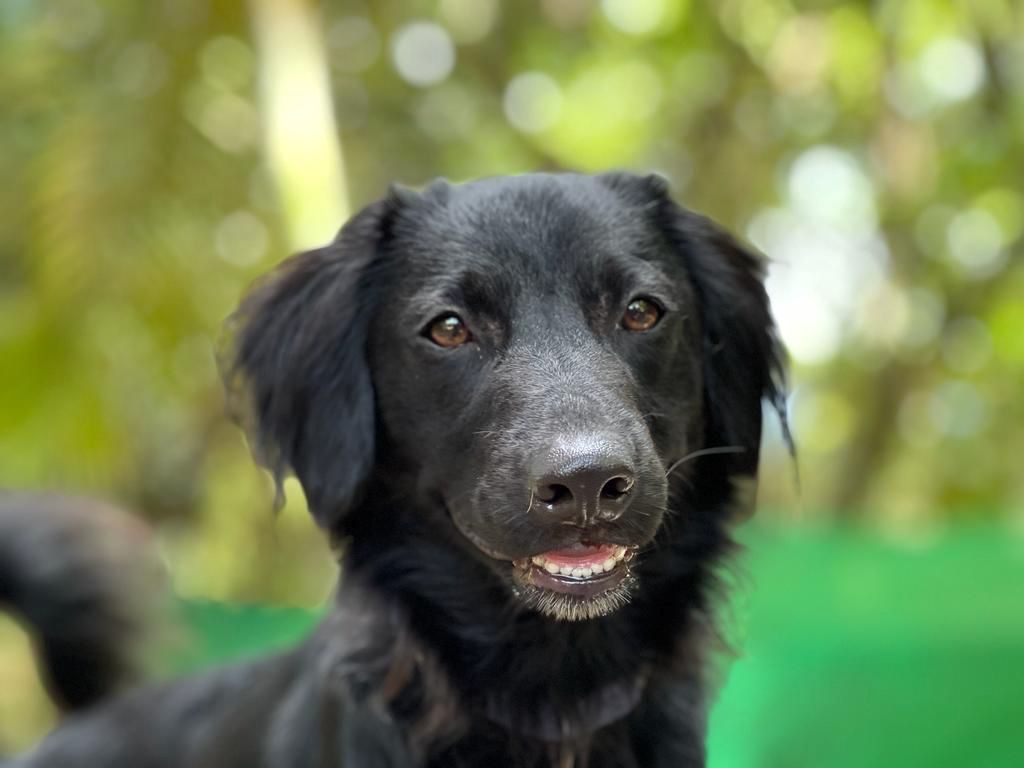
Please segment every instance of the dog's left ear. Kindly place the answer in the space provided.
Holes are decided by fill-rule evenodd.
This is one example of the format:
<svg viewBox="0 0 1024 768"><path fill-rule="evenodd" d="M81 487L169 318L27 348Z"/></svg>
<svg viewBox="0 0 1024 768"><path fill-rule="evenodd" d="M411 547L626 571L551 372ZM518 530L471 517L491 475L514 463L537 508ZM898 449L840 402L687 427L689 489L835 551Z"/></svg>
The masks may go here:
<svg viewBox="0 0 1024 768"><path fill-rule="evenodd" d="M685 261L698 296L702 321L704 386L709 419L706 446L741 446L744 452L731 455L730 472L754 476L758 467L762 426L762 403L768 401L778 416L789 451L794 451L786 413L786 358L771 311L764 283L766 262L760 255L741 245L729 234L707 218L686 210L667 199L661 210L664 229Z"/></svg>
<svg viewBox="0 0 1024 768"><path fill-rule="evenodd" d="M394 195L365 208L348 222L330 245L293 256L250 291L228 323L228 342L221 355L221 368L227 392L229 409L246 431L256 459L273 473L279 493L284 476L291 470L299 479L314 517L321 526L334 530L340 525L347 510L356 502L375 459L375 398L365 351L368 326L376 302L374 282L369 277L389 218L398 201Z"/></svg>
<svg viewBox="0 0 1024 768"><path fill-rule="evenodd" d="M605 181L625 197L651 212L673 251L681 258L696 292L702 329L704 392L706 415L705 448L736 447L739 452L722 456L730 475L755 475L758 466L762 425L762 402L767 400L778 414L789 450L794 451L786 416L786 357L774 322L764 284L765 259L745 246L709 219L683 208L670 199L667 182L660 176L641 177L614 173Z"/></svg>

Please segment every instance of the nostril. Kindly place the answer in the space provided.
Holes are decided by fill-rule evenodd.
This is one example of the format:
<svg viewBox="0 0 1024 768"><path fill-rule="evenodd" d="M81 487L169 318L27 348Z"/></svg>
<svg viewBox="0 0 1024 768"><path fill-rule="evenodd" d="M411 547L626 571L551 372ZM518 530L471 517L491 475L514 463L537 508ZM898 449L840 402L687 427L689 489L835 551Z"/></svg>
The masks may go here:
<svg viewBox="0 0 1024 768"><path fill-rule="evenodd" d="M605 483L601 490L601 498L614 501L620 499L628 494L634 485L634 480L630 477L618 476L611 479Z"/></svg>
<svg viewBox="0 0 1024 768"><path fill-rule="evenodd" d="M535 492L535 497L546 504L555 505L573 498L572 492L567 486L560 484L539 485Z"/></svg>

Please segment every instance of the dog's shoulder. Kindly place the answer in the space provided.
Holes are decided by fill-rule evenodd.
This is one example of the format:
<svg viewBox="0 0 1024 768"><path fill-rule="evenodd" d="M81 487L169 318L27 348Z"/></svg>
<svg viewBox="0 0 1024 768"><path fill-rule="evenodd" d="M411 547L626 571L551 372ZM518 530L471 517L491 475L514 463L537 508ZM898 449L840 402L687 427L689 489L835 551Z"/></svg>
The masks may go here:
<svg viewBox="0 0 1024 768"><path fill-rule="evenodd" d="M435 650L423 643L409 627L403 608L395 601L349 580L340 592L334 609L308 643L307 653L316 670L315 677L321 687L319 695L322 706L337 713L344 722L345 749L356 749L350 745L357 742L364 755L366 749L379 750L380 744L367 745L367 741L401 743L404 755L391 755L395 765L404 765L409 760L416 762L426 754L456 739L467 727L460 700Z"/></svg>

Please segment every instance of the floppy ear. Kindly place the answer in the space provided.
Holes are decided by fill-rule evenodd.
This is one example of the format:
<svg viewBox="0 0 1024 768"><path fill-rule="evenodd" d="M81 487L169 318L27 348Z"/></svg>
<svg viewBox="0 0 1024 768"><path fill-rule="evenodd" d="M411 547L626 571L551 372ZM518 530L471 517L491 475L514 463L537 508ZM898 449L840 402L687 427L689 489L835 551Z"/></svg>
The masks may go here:
<svg viewBox="0 0 1024 768"><path fill-rule="evenodd" d="M741 245L729 234L707 218L680 207L663 194L658 214L671 245L684 261L697 294L702 326L704 395L707 418L705 446L741 446L743 451L729 456L730 474L755 475L758 467L762 424L762 402L767 399L779 417L787 445L792 454L794 449L786 415L786 358L771 312L769 299L764 285L765 261L760 255Z"/></svg>
<svg viewBox="0 0 1024 768"><path fill-rule="evenodd" d="M256 459L273 473L279 492L285 475L291 470L299 479L314 517L322 527L334 530L357 499L375 460L375 411L373 387L365 352L368 325L376 299L370 272L393 202L386 200L372 204L349 221L330 245L294 256L252 288L228 322L229 344L221 364L230 410L246 430Z"/></svg>
<svg viewBox="0 0 1024 768"><path fill-rule="evenodd" d="M730 474L753 475L757 472L762 424L762 400L767 400L778 414L789 450L794 451L786 417L785 355L771 314L769 299L764 287L765 265L763 257L744 247L709 219L682 208L670 199L666 179L656 175L644 177L612 173L604 178L606 183L630 201L652 211L669 244L684 263L697 295L702 329L704 393L706 420L705 447L739 446L743 451L722 456Z"/></svg>

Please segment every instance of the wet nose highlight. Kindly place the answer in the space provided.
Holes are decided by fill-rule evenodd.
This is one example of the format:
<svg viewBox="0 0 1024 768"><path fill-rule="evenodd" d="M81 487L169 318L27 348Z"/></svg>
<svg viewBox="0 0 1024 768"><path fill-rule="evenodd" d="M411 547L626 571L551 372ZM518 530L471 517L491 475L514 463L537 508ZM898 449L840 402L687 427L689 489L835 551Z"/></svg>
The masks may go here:
<svg viewBox="0 0 1024 768"><path fill-rule="evenodd" d="M534 508L558 522L584 525L599 521L610 521L619 518L627 507L634 489L636 480L632 463L621 455L625 451L616 451L604 446L599 450L559 446L537 470L533 484Z"/></svg>

